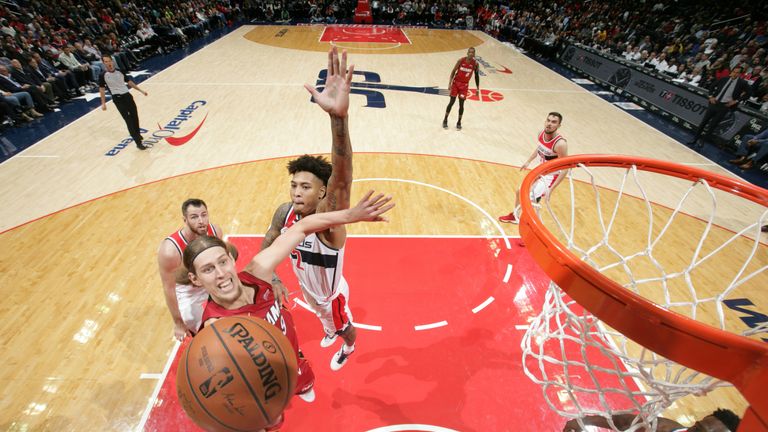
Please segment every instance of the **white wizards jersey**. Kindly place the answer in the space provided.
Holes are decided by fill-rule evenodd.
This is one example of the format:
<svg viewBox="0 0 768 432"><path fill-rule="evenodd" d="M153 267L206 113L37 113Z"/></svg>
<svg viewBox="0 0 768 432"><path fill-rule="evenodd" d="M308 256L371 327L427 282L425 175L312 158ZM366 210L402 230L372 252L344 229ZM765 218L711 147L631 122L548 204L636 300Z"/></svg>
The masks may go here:
<svg viewBox="0 0 768 432"><path fill-rule="evenodd" d="M344 252L344 248L336 249L328 246L321 241L317 234L313 233L307 236L290 254L293 269L303 290L311 295L320 304L326 303L336 298L340 292L340 287L348 285L342 275ZM291 206L284 223L281 234L301 218Z"/></svg>

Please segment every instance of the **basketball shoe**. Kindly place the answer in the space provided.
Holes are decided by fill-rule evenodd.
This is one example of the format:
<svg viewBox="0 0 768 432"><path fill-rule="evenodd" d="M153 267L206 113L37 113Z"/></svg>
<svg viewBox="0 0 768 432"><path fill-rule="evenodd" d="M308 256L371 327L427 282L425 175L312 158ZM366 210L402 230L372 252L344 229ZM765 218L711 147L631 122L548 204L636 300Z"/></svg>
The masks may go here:
<svg viewBox="0 0 768 432"><path fill-rule="evenodd" d="M510 213L510 214L498 217L498 221L505 223L518 224L519 222L514 214L515 213Z"/></svg>
<svg viewBox="0 0 768 432"><path fill-rule="evenodd" d="M447 120L444 120L442 124L442 126L444 129L448 129L448 124Z"/></svg>
<svg viewBox="0 0 768 432"><path fill-rule="evenodd" d="M332 346L338 338L339 337L335 334L334 334L330 337L326 334L320 342L321 347L326 348Z"/></svg>
<svg viewBox="0 0 768 432"><path fill-rule="evenodd" d="M456 125L456 129L458 130L462 130L462 126L461 123L457 123Z"/></svg>
<svg viewBox="0 0 768 432"><path fill-rule="evenodd" d="M332 357L331 361L330 366L333 371L337 371L341 369L346 363L348 359L354 352L354 346L349 353L345 352L344 350L347 345L343 344L339 351Z"/></svg>
<svg viewBox="0 0 768 432"><path fill-rule="evenodd" d="M302 393L297 395L298 396L303 400L308 403L310 403L314 401L316 396L313 387L308 390Z"/></svg>

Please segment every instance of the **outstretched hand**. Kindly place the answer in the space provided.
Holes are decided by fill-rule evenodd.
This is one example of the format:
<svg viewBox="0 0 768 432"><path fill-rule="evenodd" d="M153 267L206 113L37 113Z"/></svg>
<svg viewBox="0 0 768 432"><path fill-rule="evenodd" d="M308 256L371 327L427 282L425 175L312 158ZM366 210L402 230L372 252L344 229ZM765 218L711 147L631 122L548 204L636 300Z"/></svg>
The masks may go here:
<svg viewBox="0 0 768 432"><path fill-rule="evenodd" d="M328 65L325 86L322 92L318 92L315 88L307 84L303 85L313 97L316 103L325 111L334 116L341 117L346 117L348 113L349 103L349 97L354 69L354 65L350 65L347 70L347 51L342 49L341 60L339 60L338 49L334 46L328 53Z"/></svg>
<svg viewBox="0 0 768 432"><path fill-rule="evenodd" d="M394 207L396 203L390 203L392 197L380 193L373 197L374 190L369 190L363 198L353 207L347 210L350 222L367 221L375 222L382 221L388 221L388 219L382 215Z"/></svg>

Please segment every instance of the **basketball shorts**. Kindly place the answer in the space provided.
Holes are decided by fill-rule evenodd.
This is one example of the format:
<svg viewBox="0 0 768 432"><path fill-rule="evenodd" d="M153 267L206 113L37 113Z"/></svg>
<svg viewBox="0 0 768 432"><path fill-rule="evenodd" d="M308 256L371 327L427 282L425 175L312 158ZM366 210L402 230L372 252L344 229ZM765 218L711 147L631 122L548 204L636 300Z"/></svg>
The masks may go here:
<svg viewBox="0 0 768 432"><path fill-rule="evenodd" d="M547 175L539 177L534 183L531 189L530 198L532 202L539 202L542 197L549 191L554 184L558 177L560 173L555 173L553 174Z"/></svg>
<svg viewBox="0 0 768 432"><path fill-rule="evenodd" d="M208 297L207 292L203 288L192 285L176 285L176 295L181 317L187 328L194 334L198 331L202 324L202 318L204 307Z"/></svg>
<svg viewBox="0 0 768 432"><path fill-rule="evenodd" d="M464 82L454 81L451 87L450 92L450 97L454 97L458 96L461 99L466 99L468 91L468 83Z"/></svg>
<svg viewBox="0 0 768 432"><path fill-rule="evenodd" d="M352 314L348 306L347 302L349 294L349 288L346 283L342 283L337 296L331 300L326 302L319 302L305 290L302 289L303 294L306 301L312 308L320 320L324 328L326 335L340 334L343 331L352 323L353 319Z"/></svg>

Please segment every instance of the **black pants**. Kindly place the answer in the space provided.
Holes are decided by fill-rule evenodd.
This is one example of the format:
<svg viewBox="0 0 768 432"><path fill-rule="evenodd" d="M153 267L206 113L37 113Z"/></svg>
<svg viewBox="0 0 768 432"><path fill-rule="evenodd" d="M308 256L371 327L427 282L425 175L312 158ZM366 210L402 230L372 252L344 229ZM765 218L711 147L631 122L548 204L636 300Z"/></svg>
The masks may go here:
<svg viewBox="0 0 768 432"><path fill-rule="evenodd" d="M711 135L717 126L722 120L729 110L726 104L718 102L709 105L701 122L696 132L693 141L697 141L701 137L708 125L709 125L706 135Z"/></svg>
<svg viewBox="0 0 768 432"><path fill-rule="evenodd" d="M143 139L140 133L139 119L136 105L132 96L129 92L122 94L117 94L112 96L112 100L126 123L130 135L138 146L142 144Z"/></svg>

